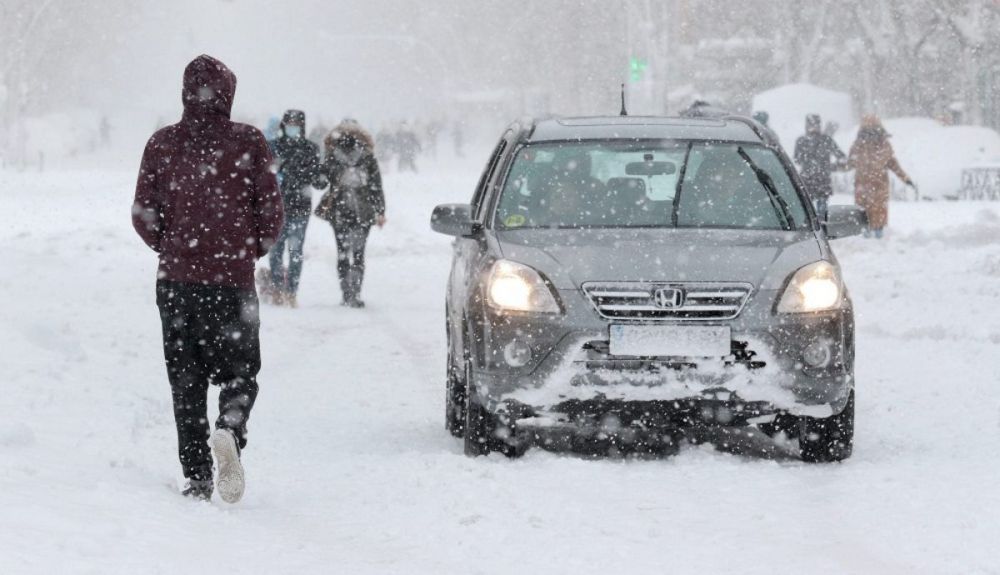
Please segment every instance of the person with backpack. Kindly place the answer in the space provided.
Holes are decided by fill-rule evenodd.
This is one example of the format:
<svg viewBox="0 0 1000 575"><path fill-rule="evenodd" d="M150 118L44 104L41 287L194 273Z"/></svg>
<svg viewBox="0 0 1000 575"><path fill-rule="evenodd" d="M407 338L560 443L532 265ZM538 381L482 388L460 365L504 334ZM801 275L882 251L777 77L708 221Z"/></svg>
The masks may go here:
<svg viewBox="0 0 1000 575"><path fill-rule="evenodd" d="M185 67L182 94L184 112L180 122L156 131L145 146L132 207L132 225L141 238L159 257L156 286L156 300L161 321L165 361L172 394L180 462L187 482L182 495L209 501L216 486L224 502L236 503L244 494L245 478L240 456L247 443L247 422L258 392L257 375L261 367L258 302L254 284L255 261L267 254L283 226L283 205L272 165L272 156L263 134L254 127L230 121L237 78L222 62L203 54ZM207 387L219 385L219 416L211 433L207 411ZM218 480L213 487L213 454Z"/></svg>
<svg viewBox="0 0 1000 575"><path fill-rule="evenodd" d="M337 245L338 257L337 269L343 298L342 305L360 309L365 305L360 295L365 268L365 249L368 235L373 224L381 228L385 223L385 202L379 166L375 156L372 137L354 120L345 120L328 135L325 141L325 156L323 171L331 187L319 202L315 214L332 225Z"/></svg>
<svg viewBox="0 0 1000 575"><path fill-rule="evenodd" d="M833 193L832 180L832 172L835 167L845 164L847 158L830 135L823 132L821 117L816 114L809 114L806 118L806 133L797 139L794 151L794 158L799 167L799 171L809 197L813 201L817 216L824 222L827 218L829 200Z"/></svg>
<svg viewBox="0 0 1000 575"><path fill-rule="evenodd" d="M322 174L318 146L305 137L305 112L298 110L287 110L279 125L280 135L269 143L275 157L285 213L285 225L270 253L270 272L262 271L262 290L274 304L297 307L297 292L303 267L303 246L307 228L312 209L311 188L323 189L327 186ZM288 266L283 265L287 245Z"/></svg>

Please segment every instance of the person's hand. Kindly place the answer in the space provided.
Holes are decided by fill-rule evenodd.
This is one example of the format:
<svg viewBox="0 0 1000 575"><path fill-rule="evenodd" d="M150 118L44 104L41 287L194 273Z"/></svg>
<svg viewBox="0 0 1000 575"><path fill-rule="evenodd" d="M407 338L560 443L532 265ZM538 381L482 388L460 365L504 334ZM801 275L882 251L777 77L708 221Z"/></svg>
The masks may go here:
<svg viewBox="0 0 1000 575"><path fill-rule="evenodd" d="M911 188L914 192L919 193L918 187L917 187L916 183L911 180L912 181L908 181L906 185Z"/></svg>
<svg viewBox="0 0 1000 575"><path fill-rule="evenodd" d="M379 216L378 214L376 221L376 225L380 228L381 228L385 225L386 221L386 219L385 215L380 214Z"/></svg>

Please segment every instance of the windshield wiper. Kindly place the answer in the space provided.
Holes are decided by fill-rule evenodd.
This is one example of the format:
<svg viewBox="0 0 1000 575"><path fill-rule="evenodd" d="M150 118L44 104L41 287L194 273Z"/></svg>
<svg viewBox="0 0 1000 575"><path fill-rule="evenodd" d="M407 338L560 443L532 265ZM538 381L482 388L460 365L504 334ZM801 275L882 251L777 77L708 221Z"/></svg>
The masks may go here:
<svg viewBox="0 0 1000 575"><path fill-rule="evenodd" d="M684 159L678 177L671 208L671 227L678 227L680 203L680 198L693 145L692 143L688 143L685 152Z"/></svg>
<svg viewBox="0 0 1000 575"><path fill-rule="evenodd" d="M757 179L767 192L772 206L778 214L781 220L784 230L793 230L793 220L791 216L787 202L782 198L775 185L770 175L756 165L755 163L742 147L737 147L737 152L754 173Z"/></svg>

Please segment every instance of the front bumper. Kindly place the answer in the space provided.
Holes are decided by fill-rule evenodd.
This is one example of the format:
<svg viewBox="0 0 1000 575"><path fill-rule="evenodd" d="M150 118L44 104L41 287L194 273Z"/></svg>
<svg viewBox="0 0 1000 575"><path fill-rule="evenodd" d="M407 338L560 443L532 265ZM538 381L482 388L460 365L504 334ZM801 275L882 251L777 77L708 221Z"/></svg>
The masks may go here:
<svg viewBox="0 0 1000 575"><path fill-rule="evenodd" d="M843 410L853 385L853 312L848 299L842 309L825 313L786 315L773 312L778 292L762 291L754 293L737 319L693 324L730 326L732 335L732 352L728 357L712 359L614 357L608 353L609 326L615 322L601 318L582 292L567 290L559 293L565 312L559 315L503 314L484 310L474 330L472 385L475 401L519 425L532 427L593 426L610 415L625 425L663 429L700 424L739 426L779 414L826 417ZM802 360L805 349L815 342L822 342L830 351L829 361L821 367L810 367ZM508 346L515 340L531 349L529 361L518 367L511 366Z"/></svg>

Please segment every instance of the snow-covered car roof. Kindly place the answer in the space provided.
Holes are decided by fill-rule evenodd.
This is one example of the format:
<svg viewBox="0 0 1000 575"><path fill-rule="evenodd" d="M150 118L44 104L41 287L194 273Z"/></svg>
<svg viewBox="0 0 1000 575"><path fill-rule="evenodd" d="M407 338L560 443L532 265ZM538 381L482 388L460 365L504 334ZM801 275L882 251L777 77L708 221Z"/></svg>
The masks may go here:
<svg viewBox="0 0 1000 575"><path fill-rule="evenodd" d="M762 139L746 121L730 118L686 118L635 116L598 116L592 117L557 118L537 121L527 138L529 142L602 139L669 139L725 141L761 143Z"/></svg>

